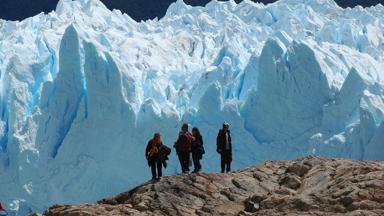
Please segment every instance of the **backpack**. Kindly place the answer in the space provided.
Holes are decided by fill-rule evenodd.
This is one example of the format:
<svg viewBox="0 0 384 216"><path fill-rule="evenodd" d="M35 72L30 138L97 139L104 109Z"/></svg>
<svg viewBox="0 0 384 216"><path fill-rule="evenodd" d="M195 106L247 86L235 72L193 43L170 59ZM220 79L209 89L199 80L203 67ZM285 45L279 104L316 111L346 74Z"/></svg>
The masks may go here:
<svg viewBox="0 0 384 216"><path fill-rule="evenodd" d="M203 145L201 145L200 148L201 149L199 149L201 154L205 154L205 150Z"/></svg>

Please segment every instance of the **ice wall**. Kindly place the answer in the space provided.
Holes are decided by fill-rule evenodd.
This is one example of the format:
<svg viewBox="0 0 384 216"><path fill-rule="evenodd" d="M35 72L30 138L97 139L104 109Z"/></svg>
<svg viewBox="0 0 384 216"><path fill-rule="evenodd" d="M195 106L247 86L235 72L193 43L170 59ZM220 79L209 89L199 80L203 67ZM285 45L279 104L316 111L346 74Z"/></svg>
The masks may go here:
<svg viewBox="0 0 384 216"><path fill-rule="evenodd" d="M213 172L219 170L219 157L215 150L216 135L223 122L228 121L231 126L234 150L234 168L239 169L270 159L289 159L310 154L358 159L384 159L383 127L384 101L383 90L384 52L384 7L380 5L369 8L342 9L331 0L314 0L310 1L284 0L266 5L245 1L241 3L212 1L204 7L191 7L179 0L170 6L164 18L137 23L118 10L110 11L98 0L60 0L56 10L48 14L41 14L19 22L0 20L0 195L9 210L21 215L34 211L40 211L55 203L90 202L125 190L150 178L150 173L144 158L145 145L155 132L160 132L165 144L172 146L183 121L199 128L203 134L206 151L203 161L203 171ZM173 152L166 174L180 172L176 157Z"/></svg>

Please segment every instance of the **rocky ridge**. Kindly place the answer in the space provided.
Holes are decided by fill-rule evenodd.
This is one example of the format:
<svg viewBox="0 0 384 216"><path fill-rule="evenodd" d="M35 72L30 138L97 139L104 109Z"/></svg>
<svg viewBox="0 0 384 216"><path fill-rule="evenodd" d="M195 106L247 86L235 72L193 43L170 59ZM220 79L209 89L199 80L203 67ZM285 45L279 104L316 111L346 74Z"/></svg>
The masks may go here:
<svg viewBox="0 0 384 216"><path fill-rule="evenodd" d="M158 182L147 182L129 191L101 200L94 204L85 204L72 206L68 205L54 205L42 214L46 216L57 216L66 215L70 216L87 215L270 215L384 215L384 161L355 161L343 159L330 159L315 157L306 157L291 161L269 161L257 166L227 174L206 173L174 175L164 177Z"/></svg>

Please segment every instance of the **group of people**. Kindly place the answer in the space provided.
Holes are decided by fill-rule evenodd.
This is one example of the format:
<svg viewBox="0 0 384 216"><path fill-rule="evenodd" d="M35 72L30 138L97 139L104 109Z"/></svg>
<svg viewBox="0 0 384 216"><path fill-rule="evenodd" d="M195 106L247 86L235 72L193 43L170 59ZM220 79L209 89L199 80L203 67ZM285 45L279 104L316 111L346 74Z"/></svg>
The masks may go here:
<svg viewBox="0 0 384 216"><path fill-rule="evenodd" d="M180 132L179 133L178 138L174 145L177 154L181 165L182 173L187 173L191 170L189 170L190 156L192 152L192 156L194 167L193 173L197 173L202 169L200 161L202 158L202 156L205 152L203 144L203 139L198 128L194 127L191 134L188 130L188 124L183 124Z"/></svg>
<svg viewBox="0 0 384 216"><path fill-rule="evenodd" d="M203 143L203 138L198 128L194 127L190 133L188 124L183 124L179 133L177 140L174 145L181 167L182 173L189 173L191 164L191 154L194 167L193 173L201 172L202 166L200 161L205 151ZM162 143L160 133L155 133L152 139L148 143L145 152L145 156L147 160L148 164L151 168L152 176L152 180L159 180L162 176L162 167L166 168L168 157L171 152L170 148ZM225 122L222 127L217 136L217 140L216 144L217 148L217 152L221 155L221 171L222 173L231 171L232 154L232 148L231 137L229 129L229 124Z"/></svg>

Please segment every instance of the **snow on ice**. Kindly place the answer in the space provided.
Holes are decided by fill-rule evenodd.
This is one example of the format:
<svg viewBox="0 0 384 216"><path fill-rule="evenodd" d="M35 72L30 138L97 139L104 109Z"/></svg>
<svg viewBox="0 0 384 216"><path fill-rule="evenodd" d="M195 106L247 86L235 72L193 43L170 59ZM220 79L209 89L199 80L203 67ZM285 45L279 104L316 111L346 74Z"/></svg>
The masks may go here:
<svg viewBox="0 0 384 216"><path fill-rule="evenodd" d="M384 91L384 7L380 5L368 8L359 7L342 9L332 0L285 0L265 5L246 0L238 4L233 1L221 2L214 0L203 7L192 7L179 0L171 5L163 18L138 23L118 10L109 11L99 0L61 0L55 10L48 14L42 13L19 22L0 20L0 196L9 209L22 215L32 211L41 211L52 204L90 202L125 190L148 179L150 175L144 157L144 150L147 140L157 131L161 133L165 144L172 146L182 121L199 127L203 134L206 150L203 161L203 171L218 171L219 158L215 151L215 139L222 122L227 121L231 126L234 148L234 169L242 168L270 159L290 159L310 154L358 159L384 159ZM166 174L181 172L173 153Z"/></svg>

